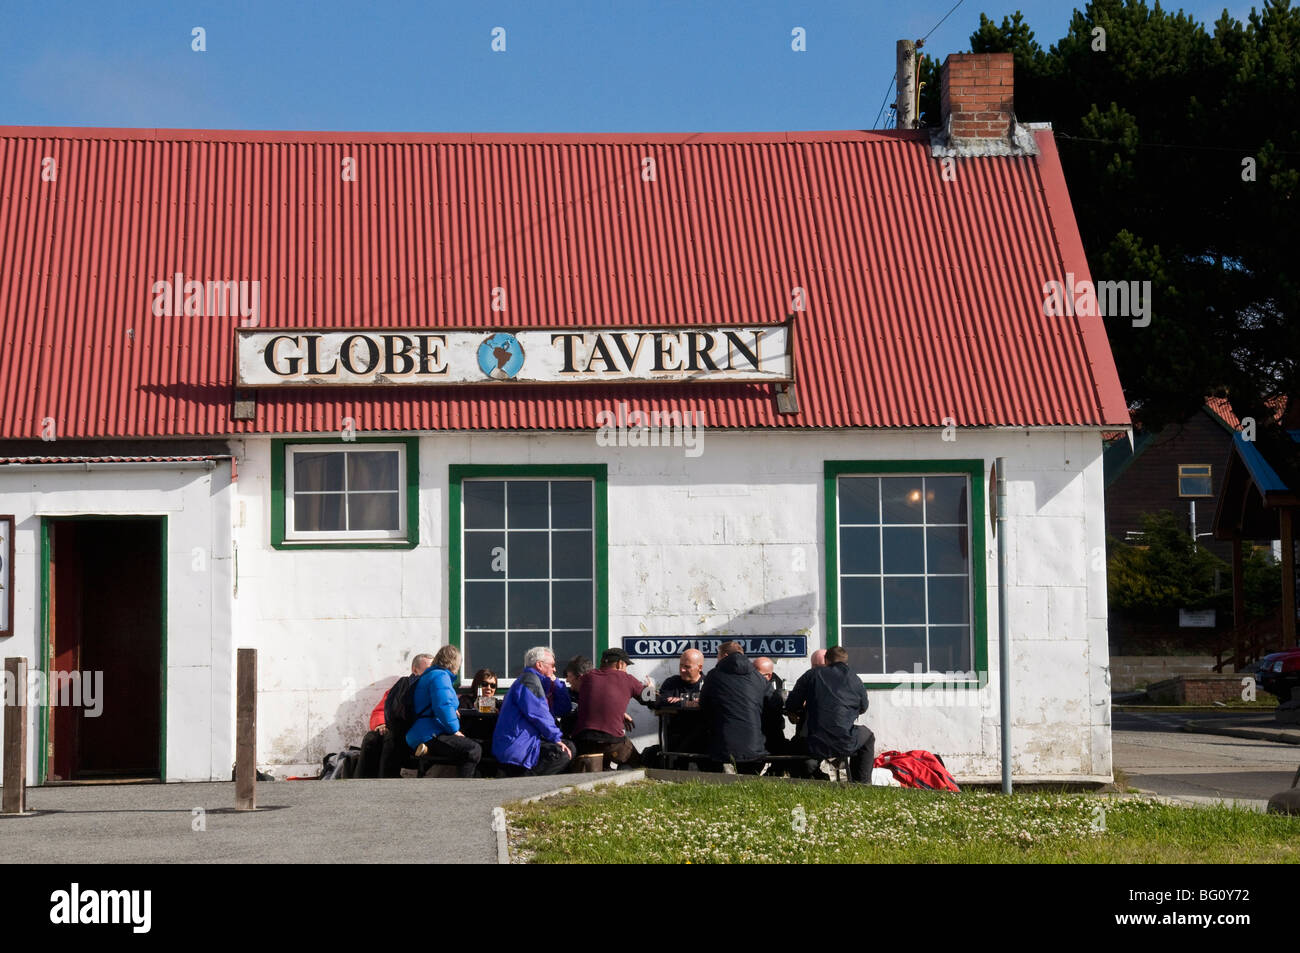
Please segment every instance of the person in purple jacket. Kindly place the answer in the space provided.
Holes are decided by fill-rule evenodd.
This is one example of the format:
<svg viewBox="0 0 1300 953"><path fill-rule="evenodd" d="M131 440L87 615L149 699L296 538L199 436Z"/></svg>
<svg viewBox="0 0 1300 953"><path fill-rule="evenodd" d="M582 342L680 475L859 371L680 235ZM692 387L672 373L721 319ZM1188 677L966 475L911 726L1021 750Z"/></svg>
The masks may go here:
<svg viewBox="0 0 1300 953"><path fill-rule="evenodd" d="M561 739L561 732L547 699L554 696L555 674L555 658L551 648L540 646L529 649L524 656L524 671L514 682L505 696L493 736L492 753L507 775L547 775L561 772L573 758L573 750Z"/></svg>

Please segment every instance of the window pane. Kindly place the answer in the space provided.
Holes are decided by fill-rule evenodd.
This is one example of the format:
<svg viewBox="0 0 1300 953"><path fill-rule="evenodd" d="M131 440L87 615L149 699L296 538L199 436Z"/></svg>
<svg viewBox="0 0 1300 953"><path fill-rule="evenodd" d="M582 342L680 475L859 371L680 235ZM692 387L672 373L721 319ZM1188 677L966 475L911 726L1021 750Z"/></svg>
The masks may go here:
<svg viewBox="0 0 1300 953"><path fill-rule="evenodd" d="M592 528L592 489L593 485L591 481L556 481L551 483L552 528Z"/></svg>
<svg viewBox="0 0 1300 953"><path fill-rule="evenodd" d="M934 573L964 573L968 571L967 558L966 527L948 527L930 528L926 529L928 571Z"/></svg>
<svg viewBox="0 0 1300 953"><path fill-rule="evenodd" d="M395 451L353 451L347 453L348 478L347 487L349 491L362 491L379 490L394 491L399 489L398 474L398 462L399 454Z"/></svg>
<svg viewBox="0 0 1300 953"><path fill-rule="evenodd" d="M572 658L580 654L592 661L596 657L594 637L594 632L589 631L558 631L552 634L551 645L557 661L557 677L563 678L563 669Z"/></svg>
<svg viewBox="0 0 1300 953"><path fill-rule="evenodd" d="M507 536L508 571L510 579L546 579L549 575L549 534L545 532L509 532Z"/></svg>
<svg viewBox="0 0 1300 953"><path fill-rule="evenodd" d="M467 582L464 587L465 593L465 602L464 625L466 629L505 629L505 584L500 582Z"/></svg>
<svg viewBox="0 0 1300 953"><path fill-rule="evenodd" d="M465 657L463 665L464 672L472 673L482 668L488 668L497 673L499 678L506 677L506 642L505 633L500 631L481 631L465 633Z"/></svg>
<svg viewBox="0 0 1300 953"><path fill-rule="evenodd" d="M840 572L852 574L880 573L880 530L876 528L868 528L849 527L840 530Z"/></svg>
<svg viewBox="0 0 1300 953"><path fill-rule="evenodd" d="M511 630L524 629L544 629L549 627L549 603L547 582L519 582L509 581L508 586L509 614L508 621Z"/></svg>
<svg viewBox="0 0 1300 953"><path fill-rule="evenodd" d="M1179 495L1184 496L1212 496L1211 465L1179 465Z"/></svg>
<svg viewBox="0 0 1300 953"><path fill-rule="evenodd" d="M930 628L929 633L931 670L939 672L967 672L972 671L968 631L966 626L955 627L939 626Z"/></svg>
<svg viewBox="0 0 1300 953"><path fill-rule="evenodd" d="M520 630L512 628L507 634L507 664L508 668L502 677L513 678L519 677L522 673L524 667L523 660L525 655L529 649L539 646L545 646L549 644L548 633L544 631L530 630ZM563 678L562 673L558 673L557 677Z"/></svg>
<svg viewBox="0 0 1300 953"><path fill-rule="evenodd" d="M925 477L926 521L930 523L958 523L963 524L967 523L966 484L966 477Z"/></svg>
<svg viewBox="0 0 1300 953"><path fill-rule="evenodd" d="M849 653L848 663L852 672L884 674L882 629L878 627L855 627L849 626L842 629L842 645Z"/></svg>
<svg viewBox="0 0 1300 953"><path fill-rule="evenodd" d="M885 577L884 582L884 620L886 624L916 624L925 622L925 578L899 577Z"/></svg>
<svg viewBox="0 0 1300 953"><path fill-rule="evenodd" d="M839 520L841 525L854 524L879 524L879 480L875 477L840 477L839 482Z"/></svg>
<svg viewBox="0 0 1300 953"><path fill-rule="evenodd" d="M551 535L552 557L555 578L576 578L589 579L593 577L592 568L593 549L591 532L558 532Z"/></svg>
<svg viewBox="0 0 1300 953"><path fill-rule="evenodd" d="M919 477L889 477L881 479L882 517L884 523L918 523L922 521L923 513L923 479Z"/></svg>
<svg viewBox="0 0 1300 953"><path fill-rule="evenodd" d="M505 566L504 533L492 531L471 531L465 533L465 575L466 579L483 578L505 578Z"/></svg>
<svg viewBox="0 0 1300 953"><path fill-rule="evenodd" d="M399 520L399 494L395 493L376 493L348 494L349 517L348 528L353 531L395 531L400 529Z"/></svg>
<svg viewBox="0 0 1300 953"><path fill-rule="evenodd" d="M507 484L507 507L509 528L546 528L548 524L548 484L544 481L512 481Z"/></svg>
<svg viewBox="0 0 1300 953"><path fill-rule="evenodd" d="M883 559L884 573L889 574L916 573L924 573L924 531L920 526L903 528L897 527L889 527L882 530L884 552Z"/></svg>
<svg viewBox="0 0 1300 953"><path fill-rule="evenodd" d="M294 491L315 491L328 490L339 491L343 490L344 454L301 451L294 451L293 455L294 475Z"/></svg>
<svg viewBox="0 0 1300 953"><path fill-rule="evenodd" d="M504 528L504 481L491 481L467 480L462 483L466 528L486 528L497 529Z"/></svg>
<svg viewBox="0 0 1300 953"><path fill-rule="evenodd" d="M891 674L902 672L910 675L926 671L925 646L925 637L926 631L925 627L893 628L886 627L885 632L886 653L885 658L886 671Z"/></svg>
<svg viewBox="0 0 1300 953"><path fill-rule="evenodd" d="M294 530L298 532L341 531L345 529L343 494L294 494Z"/></svg>
<svg viewBox="0 0 1300 953"><path fill-rule="evenodd" d="M881 620L881 605L880 582L879 577L845 577L842 581L841 600L842 624L847 625L864 625L879 624Z"/></svg>
<svg viewBox="0 0 1300 953"><path fill-rule="evenodd" d="M555 628L591 628L593 624L593 585L589 582L554 582L552 586L553 597L552 622Z"/></svg>
<svg viewBox="0 0 1300 953"><path fill-rule="evenodd" d="M967 578L963 577L933 577L928 580L929 590L929 623L934 624L962 624L968 622L968 595Z"/></svg>

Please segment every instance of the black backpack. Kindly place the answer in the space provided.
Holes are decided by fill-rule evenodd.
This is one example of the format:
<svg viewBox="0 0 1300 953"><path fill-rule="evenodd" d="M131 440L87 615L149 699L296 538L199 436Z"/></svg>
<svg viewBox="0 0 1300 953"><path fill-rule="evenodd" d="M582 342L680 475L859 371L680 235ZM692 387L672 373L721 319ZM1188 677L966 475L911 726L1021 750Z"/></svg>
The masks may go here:
<svg viewBox="0 0 1300 953"><path fill-rule="evenodd" d="M360 750L353 745L343 752L327 754L324 758L322 768L319 779L347 779L355 777L359 764Z"/></svg>
<svg viewBox="0 0 1300 953"><path fill-rule="evenodd" d="M421 676L411 674L398 679L388 693L384 709L385 722L388 731L397 733L399 737L404 737L419 715L415 711L414 696L415 686Z"/></svg>

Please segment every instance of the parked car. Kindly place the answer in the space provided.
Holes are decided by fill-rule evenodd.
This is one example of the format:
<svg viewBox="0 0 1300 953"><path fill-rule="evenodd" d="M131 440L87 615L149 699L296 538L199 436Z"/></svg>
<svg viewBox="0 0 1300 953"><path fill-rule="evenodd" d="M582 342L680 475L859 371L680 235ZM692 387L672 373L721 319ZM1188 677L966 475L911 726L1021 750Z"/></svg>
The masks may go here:
<svg viewBox="0 0 1300 953"><path fill-rule="evenodd" d="M1266 656L1257 663L1256 678L1260 688L1278 697L1280 702L1287 702L1292 696L1293 689L1300 687L1300 648L1273 653Z"/></svg>

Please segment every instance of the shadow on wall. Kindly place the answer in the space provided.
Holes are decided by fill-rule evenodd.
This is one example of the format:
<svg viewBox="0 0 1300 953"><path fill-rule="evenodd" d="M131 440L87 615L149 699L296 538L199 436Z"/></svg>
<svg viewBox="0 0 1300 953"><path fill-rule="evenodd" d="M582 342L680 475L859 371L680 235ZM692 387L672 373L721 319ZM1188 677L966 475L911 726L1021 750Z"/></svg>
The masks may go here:
<svg viewBox="0 0 1300 953"><path fill-rule="evenodd" d="M381 679L359 688L352 697L337 705L332 719L326 722L321 729L311 734L303 745L295 748L271 746L264 755L259 753L259 764L280 765L312 764L319 767L327 754L343 751L350 746L359 746L363 737L369 729L369 716L374 707L400 676L395 675L391 678Z"/></svg>
<svg viewBox="0 0 1300 953"><path fill-rule="evenodd" d="M740 637L803 636L808 638L811 652L817 618L818 596L813 591L758 604L724 622L706 629L674 633L672 637L689 638L717 638ZM639 670L648 674L660 685L667 678L678 673L678 657L668 659L636 660ZM637 722L632 734L647 735L658 733L656 721L649 709L633 704L629 711ZM708 674L717 663L716 654L705 653L704 675ZM621 638L611 638L611 645L621 645ZM647 673L644 666L653 666Z"/></svg>

